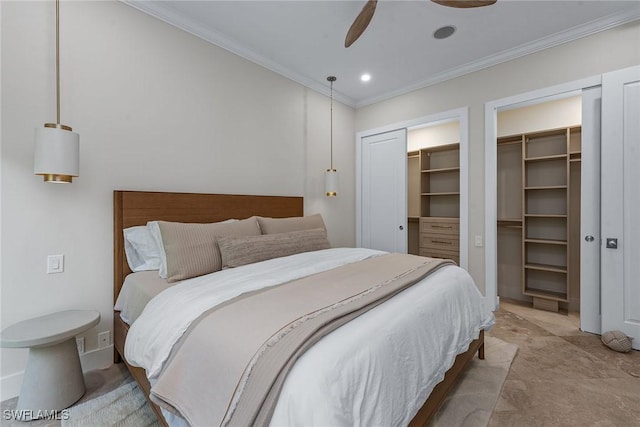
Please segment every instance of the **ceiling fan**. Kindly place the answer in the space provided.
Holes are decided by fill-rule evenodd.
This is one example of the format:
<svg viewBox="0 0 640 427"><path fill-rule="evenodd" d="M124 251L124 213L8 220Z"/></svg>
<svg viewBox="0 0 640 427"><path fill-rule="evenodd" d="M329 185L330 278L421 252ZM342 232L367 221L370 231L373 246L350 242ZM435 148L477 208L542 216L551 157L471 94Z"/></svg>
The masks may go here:
<svg viewBox="0 0 640 427"><path fill-rule="evenodd" d="M345 39L345 48L347 48L353 44L363 33L372 19L377 4L377 0L368 0L350 28ZM443 6L458 8L473 8L487 6L494 4L498 0L430 0Z"/></svg>

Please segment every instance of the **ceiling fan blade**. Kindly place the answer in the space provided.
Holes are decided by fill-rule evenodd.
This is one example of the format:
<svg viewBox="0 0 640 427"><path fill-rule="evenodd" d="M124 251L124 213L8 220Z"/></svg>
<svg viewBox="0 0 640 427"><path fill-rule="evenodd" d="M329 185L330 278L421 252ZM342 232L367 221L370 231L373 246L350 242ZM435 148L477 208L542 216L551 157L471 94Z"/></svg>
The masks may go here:
<svg viewBox="0 0 640 427"><path fill-rule="evenodd" d="M433 2L443 6L458 8L473 8L487 6L494 4L498 0L430 0Z"/></svg>
<svg viewBox="0 0 640 427"><path fill-rule="evenodd" d="M345 39L345 48L347 48L353 44L361 35L365 30L370 22L372 18L377 4L377 0L368 0L355 20L351 26L349 30Z"/></svg>

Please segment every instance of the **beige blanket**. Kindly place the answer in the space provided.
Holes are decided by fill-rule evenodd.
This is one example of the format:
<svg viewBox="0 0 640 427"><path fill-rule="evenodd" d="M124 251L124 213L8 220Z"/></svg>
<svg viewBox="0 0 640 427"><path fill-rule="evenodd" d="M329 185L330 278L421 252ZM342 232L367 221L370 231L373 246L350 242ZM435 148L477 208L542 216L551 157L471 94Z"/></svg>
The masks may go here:
<svg viewBox="0 0 640 427"><path fill-rule="evenodd" d="M399 254L389 254L358 262L245 295L213 308L199 317L176 345L170 357L152 390L152 398L159 404L185 418L192 426L215 425L267 425L274 410L278 395L287 373L299 356L322 337L357 316L381 303L427 276L431 272L450 261Z"/></svg>

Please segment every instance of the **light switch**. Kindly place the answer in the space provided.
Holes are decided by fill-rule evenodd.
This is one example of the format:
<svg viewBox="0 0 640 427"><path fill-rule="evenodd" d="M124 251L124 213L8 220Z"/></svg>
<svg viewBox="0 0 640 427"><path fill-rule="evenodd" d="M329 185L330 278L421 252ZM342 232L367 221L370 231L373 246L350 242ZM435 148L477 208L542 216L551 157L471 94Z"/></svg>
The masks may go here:
<svg viewBox="0 0 640 427"><path fill-rule="evenodd" d="M64 270L64 255L61 254L57 255L49 255L47 258L47 274L58 273L62 273Z"/></svg>
<svg viewBox="0 0 640 427"><path fill-rule="evenodd" d="M483 242L482 235L476 235L475 238L475 246L477 247L481 247L483 246Z"/></svg>

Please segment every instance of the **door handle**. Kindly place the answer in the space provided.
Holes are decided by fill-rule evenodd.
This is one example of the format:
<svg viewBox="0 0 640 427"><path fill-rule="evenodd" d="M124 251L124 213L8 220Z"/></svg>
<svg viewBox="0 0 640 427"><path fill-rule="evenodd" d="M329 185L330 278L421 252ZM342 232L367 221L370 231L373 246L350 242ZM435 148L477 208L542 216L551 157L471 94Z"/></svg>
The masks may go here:
<svg viewBox="0 0 640 427"><path fill-rule="evenodd" d="M592 235L588 235L586 236L585 237L585 241L590 242L594 241L594 237Z"/></svg>
<svg viewBox="0 0 640 427"><path fill-rule="evenodd" d="M399 230L404 230L404 228L401 224L399 227Z"/></svg>

